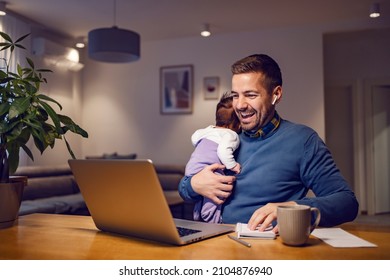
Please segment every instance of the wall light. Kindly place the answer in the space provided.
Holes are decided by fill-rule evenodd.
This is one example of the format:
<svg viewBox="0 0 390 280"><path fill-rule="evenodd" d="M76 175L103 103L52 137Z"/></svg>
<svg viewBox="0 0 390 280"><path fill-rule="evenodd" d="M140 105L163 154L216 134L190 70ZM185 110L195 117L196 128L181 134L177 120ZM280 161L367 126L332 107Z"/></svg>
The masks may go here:
<svg viewBox="0 0 390 280"><path fill-rule="evenodd" d="M376 18L380 16L380 7L379 3L372 3L370 7L370 15L368 15L372 18Z"/></svg>
<svg viewBox="0 0 390 280"><path fill-rule="evenodd" d="M204 24L204 27L200 34L201 34L201 36L205 37L209 37L211 35L210 28L209 24Z"/></svg>
<svg viewBox="0 0 390 280"><path fill-rule="evenodd" d="M6 2L2 1L0 1L0 16L5 16L6 14Z"/></svg>

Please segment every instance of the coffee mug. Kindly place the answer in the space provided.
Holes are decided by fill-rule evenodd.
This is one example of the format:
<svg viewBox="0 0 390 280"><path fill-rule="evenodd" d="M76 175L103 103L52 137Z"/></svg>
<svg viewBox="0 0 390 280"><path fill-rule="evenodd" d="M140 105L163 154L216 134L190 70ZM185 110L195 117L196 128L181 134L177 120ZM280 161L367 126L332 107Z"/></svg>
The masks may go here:
<svg viewBox="0 0 390 280"><path fill-rule="evenodd" d="M277 219L279 231L279 234L284 244L295 246L299 246L304 245L307 241L311 232L313 231L320 221L321 216L320 212L317 208L304 205L296 205L292 206L278 206L277 211ZM316 215L316 221L311 225L311 219L313 211Z"/></svg>

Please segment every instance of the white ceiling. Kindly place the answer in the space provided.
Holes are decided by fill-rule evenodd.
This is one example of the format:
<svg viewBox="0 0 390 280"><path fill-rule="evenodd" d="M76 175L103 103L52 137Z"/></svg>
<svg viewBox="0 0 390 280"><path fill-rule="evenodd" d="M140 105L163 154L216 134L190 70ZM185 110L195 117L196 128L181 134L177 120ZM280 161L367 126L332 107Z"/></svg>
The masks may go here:
<svg viewBox="0 0 390 280"><path fill-rule="evenodd" d="M140 33L141 39L145 41L198 36L203 23L209 23L214 34L249 31L272 28L330 23L335 26L339 23L344 25L358 22L367 28L390 27L390 0L116 0L116 18L114 14L114 6L115 0L7 0L7 9L65 35L75 38L81 36L87 37L88 32L92 29L116 25L121 28L129 29ZM371 19L367 16L371 2L380 2L382 15L379 19Z"/></svg>

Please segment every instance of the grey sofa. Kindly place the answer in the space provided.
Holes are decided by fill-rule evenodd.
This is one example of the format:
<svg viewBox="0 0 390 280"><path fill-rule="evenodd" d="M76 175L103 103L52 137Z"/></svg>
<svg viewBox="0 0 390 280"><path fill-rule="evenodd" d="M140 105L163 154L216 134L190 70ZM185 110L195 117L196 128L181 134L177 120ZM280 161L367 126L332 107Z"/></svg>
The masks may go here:
<svg viewBox="0 0 390 280"><path fill-rule="evenodd" d="M25 215L35 213L70 214L81 215L89 215L88 209L81 194L70 168L67 164L57 166L27 166L19 167L15 175L23 176L27 176L28 182L24 190L23 197L19 213L19 215ZM178 185L184 173L184 166L176 165L155 165L158 176L165 195L171 210L174 217L179 218L192 219L192 205L184 202L181 198L178 192Z"/></svg>

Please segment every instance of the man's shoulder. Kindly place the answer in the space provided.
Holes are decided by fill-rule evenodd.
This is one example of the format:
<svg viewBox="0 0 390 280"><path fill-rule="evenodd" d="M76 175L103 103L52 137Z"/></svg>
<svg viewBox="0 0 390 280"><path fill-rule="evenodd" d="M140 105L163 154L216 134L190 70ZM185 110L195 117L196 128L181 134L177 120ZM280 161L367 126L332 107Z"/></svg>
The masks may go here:
<svg viewBox="0 0 390 280"><path fill-rule="evenodd" d="M315 135L317 134L315 130L308 126L303 124L295 123L291 121L282 119L280 126L280 131L285 133L292 134L298 136L308 137L314 134Z"/></svg>

